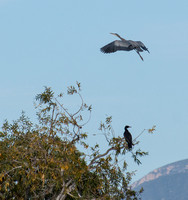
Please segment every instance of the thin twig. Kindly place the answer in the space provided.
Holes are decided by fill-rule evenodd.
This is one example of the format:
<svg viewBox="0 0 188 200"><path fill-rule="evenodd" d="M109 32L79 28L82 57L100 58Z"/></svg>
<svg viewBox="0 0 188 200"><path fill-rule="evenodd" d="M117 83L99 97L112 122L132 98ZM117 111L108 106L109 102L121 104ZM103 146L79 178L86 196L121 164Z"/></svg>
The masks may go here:
<svg viewBox="0 0 188 200"><path fill-rule="evenodd" d="M115 137L115 132L112 126L111 127L113 137Z"/></svg>
<svg viewBox="0 0 188 200"><path fill-rule="evenodd" d="M71 116L74 116L76 115L82 110L84 103L82 96L81 97L80 93L76 93L80 96L82 102L80 107L78 111Z"/></svg>
<svg viewBox="0 0 188 200"><path fill-rule="evenodd" d="M76 125L78 128L81 128L77 123L73 116L75 115L73 114L72 116L63 106L57 99L56 97L55 99L56 101L60 106L68 115L71 119L72 120L72 124ZM75 124L75 122L76 122L76 123Z"/></svg>
<svg viewBox="0 0 188 200"><path fill-rule="evenodd" d="M89 119L83 124L79 126L83 127L84 126L90 121L91 117L91 112L90 110L90 114Z"/></svg>
<svg viewBox="0 0 188 200"><path fill-rule="evenodd" d="M17 166L19 167L16 167L10 170L3 175L5 176L10 173L10 172L16 170L14 169L22 168L22 166Z"/></svg>
<svg viewBox="0 0 188 200"><path fill-rule="evenodd" d="M135 138L134 138L133 142L137 140L136 139L142 135L146 129L145 129Z"/></svg>

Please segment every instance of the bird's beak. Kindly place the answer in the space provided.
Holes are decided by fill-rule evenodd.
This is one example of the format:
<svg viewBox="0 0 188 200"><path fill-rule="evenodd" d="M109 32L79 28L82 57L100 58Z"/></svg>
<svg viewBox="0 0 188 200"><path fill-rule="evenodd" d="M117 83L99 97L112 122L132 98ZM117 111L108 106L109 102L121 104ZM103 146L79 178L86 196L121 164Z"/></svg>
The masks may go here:
<svg viewBox="0 0 188 200"><path fill-rule="evenodd" d="M109 34L116 35L115 33L111 33Z"/></svg>

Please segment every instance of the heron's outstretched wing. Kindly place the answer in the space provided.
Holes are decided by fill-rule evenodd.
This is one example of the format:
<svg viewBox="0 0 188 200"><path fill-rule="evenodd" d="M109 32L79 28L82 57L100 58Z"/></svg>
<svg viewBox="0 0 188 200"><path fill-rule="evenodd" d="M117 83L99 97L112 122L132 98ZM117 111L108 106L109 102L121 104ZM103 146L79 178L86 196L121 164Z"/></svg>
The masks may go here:
<svg viewBox="0 0 188 200"><path fill-rule="evenodd" d="M150 53L148 49L149 48L145 48L147 47L140 41L136 41L136 42L139 46L140 47L144 50L149 52L147 53Z"/></svg>
<svg viewBox="0 0 188 200"><path fill-rule="evenodd" d="M117 51L120 50L128 51L133 50L132 46L131 45L128 41L123 41L117 40L115 41L114 41L108 44L101 48L101 51L104 53L112 53Z"/></svg>

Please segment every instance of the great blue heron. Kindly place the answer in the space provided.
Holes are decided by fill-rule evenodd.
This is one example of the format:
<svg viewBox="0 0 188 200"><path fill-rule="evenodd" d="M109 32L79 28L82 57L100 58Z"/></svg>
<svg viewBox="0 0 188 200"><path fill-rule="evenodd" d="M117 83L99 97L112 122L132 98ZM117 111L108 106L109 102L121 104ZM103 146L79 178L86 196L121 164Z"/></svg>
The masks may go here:
<svg viewBox="0 0 188 200"><path fill-rule="evenodd" d="M111 33L111 34L116 36L122 40L116 40L108 44L101 48L101 51L104 53L113 53L120 50L127 51L135 50L142 60L143 60L143 59L139 52L143 52L143 50L148 51L148 53L150 53L149 51L144 44L140 41L138 41L126 40L116 33Z"/></svg>
<svg viewBox="0 0 188 200"><path fill-rule="evenodd" d="M131 126L125 126L124 137L128 145L128 148L131 149L133 144L132 141L132 136L128 130L128 128L131 128Z"/></svg>

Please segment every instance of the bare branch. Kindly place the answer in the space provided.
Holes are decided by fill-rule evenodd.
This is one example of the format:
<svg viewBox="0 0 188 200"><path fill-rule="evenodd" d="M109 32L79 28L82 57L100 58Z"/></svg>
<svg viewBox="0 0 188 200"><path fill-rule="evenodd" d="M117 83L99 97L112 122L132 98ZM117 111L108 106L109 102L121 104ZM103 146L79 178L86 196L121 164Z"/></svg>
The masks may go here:
<svg viewBox="0 0 188 200"><path fill-rule="evenodd" d="M78 128L82 128L83 127L79 126L73 116L75 115L71 115L63 106L57 99L56 97L55 99L56 101L59 105L64 111L65 112L67 113L70 118L71 118L72 122L74 122L74 126L75 124Z"/></svg>
<svg viewBox="0 0 188 200"><path fill-rule="evenodd" d="M96 160L107 155L110 151L118 149L116 147L112 147L105 152L106 153L100 154L91 160L90 164L88 165L88 169L91 169L92 164L94 164Z"/></svg>
<svg viewBox="0 0 188 200"><path fill-rule="evenodd" d="M82 97L80 93L76 93L80 96L82 102L80 107L77 112L72 115L73 116L77 115L82 109L84 104L83 98Z"/></svg>
<svg viewBox="0 0 188 200"><path fill-rule="evenodd" d="M16 167L10 170L4 174L4 176L8 175L10 172L16 170L14 169L22 168L22 166L17 166L19 167Z"/></svg>
<svg viewBox="0 0 188 200"><path fill-rule="evenodd" d="M144 132L146 129L145 129L135 138L134 138L133 142L137 140L136 139L140 137Z"/></svg>
<svg viewBox="0 0 188 200"><path fill-rule="evenodd" d="M91 112L90 110L90 115L88 119L84 124L80 125L82 127L86 125L90 120L91 118Z"/></svg>
<svg viewBox="0 0 188 200"><path fill-rule="evenodd" d="M57 196L56 200L61 200L65 199L66 195L67 194L64 194L65 189L64 185L59 195Z"/></svg>
<svg viewBox="0 0 188 200"><path fill-rule="evenodd" d="M54 117L55 110L56 104L54 104L53 107L52 115L51 120L50 130L50 134L52 134L53 130L52 132L53 129L54 123L55 122Z"/></svg>

